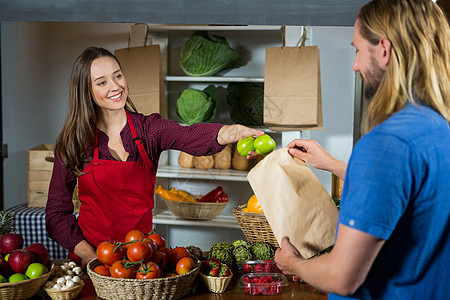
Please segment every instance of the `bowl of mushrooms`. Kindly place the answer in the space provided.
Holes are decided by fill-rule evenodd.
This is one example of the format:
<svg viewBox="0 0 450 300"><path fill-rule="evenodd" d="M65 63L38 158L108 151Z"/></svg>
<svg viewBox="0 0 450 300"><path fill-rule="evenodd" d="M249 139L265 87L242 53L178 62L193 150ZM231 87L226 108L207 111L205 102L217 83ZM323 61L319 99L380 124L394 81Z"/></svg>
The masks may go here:
<svg viewBox="0 0 450 300"><path fill-rule="evenodd" d="M83 273L82 268L78 266L75 262L71 261L65 261L60 263L62 264L56 266L51 278L44 284L44 289L49 296L54 300L66 300L75 299L81 291L84 285L84 281L80 278Z"/></svg>

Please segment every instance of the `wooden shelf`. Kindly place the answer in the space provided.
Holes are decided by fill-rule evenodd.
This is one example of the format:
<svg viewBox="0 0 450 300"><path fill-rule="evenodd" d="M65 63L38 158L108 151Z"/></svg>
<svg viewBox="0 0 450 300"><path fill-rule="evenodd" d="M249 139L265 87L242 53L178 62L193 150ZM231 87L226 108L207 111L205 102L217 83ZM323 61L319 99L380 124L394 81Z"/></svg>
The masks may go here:
<svg viewBox="0 0 450 300"><path fill-rule="evenodd" d="M233 215L220 215L215 218L211 220L194 220L182 219L177 217L169 210L154 210L153 215L153 224L172 225L185 226L208 227L214 227L227 228L240 229L239 224L236 219Z"/></svg>
<svg viewBox="0 0 450 300"><path fill-rule="evenodd" d="M216 180L231 181L235 181L246 182L248 172L231 169L222 170L216 169L201 170L193 168L182 168L178 166L173 166L168 165L164 166L159 166L157 172L156 177L163 178L174 178L197 179Z"/></svg>
<svg viewBox="0 0 450 300"><path fill-rule="evenodd" d="M149 24L148 29L150 31L158 31L181 30L204 31L278 31L282 29L282 26L260 25L196 25L188 24L190 25L176 24Z"/></svg>
<svg viewBox="0 0 450 300"><path fill-rule="evenodd" d="M258 77L243 77L221 76L198 77L188 76L166 76L165 80L168 82L217 82L219 83L238 82L264 83L264 78Z"/></svg>

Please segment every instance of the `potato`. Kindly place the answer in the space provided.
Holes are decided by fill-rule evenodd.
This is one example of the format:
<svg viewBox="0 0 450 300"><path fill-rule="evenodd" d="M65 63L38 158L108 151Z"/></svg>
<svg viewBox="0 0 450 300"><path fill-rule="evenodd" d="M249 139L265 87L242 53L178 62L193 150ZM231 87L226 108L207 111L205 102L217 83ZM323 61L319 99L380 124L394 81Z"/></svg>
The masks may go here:
<svg viewBox="0 0 450 300"><path fill-rule="evenodd" d="M194 160L193 160L195 168L204 170L212 168L214 165L214 159L212 155L210 156L206 156L194 157Z"/></svg>
<svg viewBox="0 0 450 300"><path fill-rule="evenodd" d="M232 149L232 144L228 144L222 151L213 155L214 159L214 168L219 169L228 169L231 167Z"/></svg>
<svg viewBox="0 0 450 300"><path fill-rule="evenodd" d="M235 147L233 156L232 161L232 167L237 170L248 170L250 166L252 161L243 156L237 151L236 147Z"/></svg>
<svg viewBox="0 0 450 300"><path fill-rule="evenodd" d="M183 168L193 168L194 166L194 156L184 152L180 152L178 159L178 164Z"/></svg>

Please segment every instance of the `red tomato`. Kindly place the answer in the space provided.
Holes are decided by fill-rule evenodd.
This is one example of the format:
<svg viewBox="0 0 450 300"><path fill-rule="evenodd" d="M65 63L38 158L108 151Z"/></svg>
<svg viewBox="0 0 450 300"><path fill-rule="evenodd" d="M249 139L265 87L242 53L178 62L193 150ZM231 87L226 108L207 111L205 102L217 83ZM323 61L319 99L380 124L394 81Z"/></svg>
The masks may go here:
<svg viewBox="0 0 450 300"><path fill-rule="evenodd" d="M144 238L143 241L147 242L151 247L153 251L151 252L154 253L158 250L158 248L156 244L152 239L148 238Z"/></svg>
<svg viewBox="0 0 450 300"><path fill-rule="evenodd" d="M158 247L158 249L162 247L165 247L166 245L165 239L159 234L155 233L151 233L145 237L152 239L155 242Z"/></svg>
<svg viewBox="0 0 450 300"><path fill-rule="evenodd" d="M129 260L133 262L137 262L143 259L145 261L149 261L151 258L153 254L151 246L147 243L143 241L137 241L130 243L127 252L127 256Z"/></svg>
<svg viewBox="0 0 450 300"><path fill-rule="evenodd" d="M167 254L169 253L171 249L167 247L162 247L158 249L158 251L163 252Z"/></svg>
<svg viewBox="0 0 450 300"><path fill-rule="evenodd" d="M144 266L141 265L136 273L136 279L148 279L157 278L161 277L162 272L161 269L156 263L152 262L148 262L144 264Z"/></svg>
<svg viewBox="0 0 450 300"><path fill-rule="evenodd" d="M160 266L165 267L167 267L168 262L168 258L166 253L159 251L155 251L153 255L151 259L150 259L151 261L156 263Z"/></svg>
<svg viewBox="0 0 450 300"><path fill-rule="evenodd" d="M194 268L195 264L195 263L192 258L188 257L183 257L177 262L176 267L176 273L180 275L185 274L192 270Z"/></svg>
<svg viewBox="0 0 450 300"><path fill-rule="evenodd" d="M115 261L110 268L111 277L118 278L126 278L130 279L135 278L134 270L135 272L136 267L132 266L134 267L127 268L124 266L122 261Z"/></svg>
<svg viewBox="0 0 450 300"><path fill-rule="evenodd" d="M97 247L96 254L98 259L103 263L110 266L115 262L122 259L124 256L123 247L118 247L115 252L116 245L108 241L104 241Z"/></svg>
<svg viewBox="0 0 450 300"><path fill-rule="evenodd" d="M186 248L182 247L178 247L171 249L168 254L168 257L169 265L173 267L176 267L177 264L180 259L184 257L190 257L190 253Z"/></svg>
<svg viewBox="0 0 450 300"><path fill-rule="evenodd" d="M144 234L139 230L132 230L128 232L125 238L125 243L133 241L141 240L144 238ZM128 248L130 244L127 244L123 246L126 248Z"/></svg>
<svg viewBox="0 0 450 300"><path fill-rule="evenodd" d="M171 277L178 276L178 274L173 273L169 273L164 276L166 278Z"/></svg>
<svg viewBox="0 0 450 300"><path fill-rule="evenodd" d="M96 267L95 267L93 271L101 275L106 276L111 276L109 268L105 266L101 265Z"/></svg>

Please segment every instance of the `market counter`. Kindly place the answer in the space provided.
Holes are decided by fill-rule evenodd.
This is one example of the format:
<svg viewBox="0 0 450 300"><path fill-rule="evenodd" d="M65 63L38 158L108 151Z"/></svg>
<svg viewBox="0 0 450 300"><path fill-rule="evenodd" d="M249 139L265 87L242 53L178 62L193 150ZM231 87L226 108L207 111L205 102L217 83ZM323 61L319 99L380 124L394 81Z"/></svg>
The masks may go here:
<svg viewBox="0 0 450 300"><path fill-rule="evenodd" d="M235 279L238 276L235 276L227 289L224 293L217 294L209 292L199 277L198 276L194 285L198 285L194 292L181 299L199 300L240 299L256 299L261 298L265 300L286 299L322 300L328 299L327 295L305 283L289 282L289 286L283 288L280 294L272 296L253 296L244 292L244 290L238 287ZM94 300L102 299L95 295L95 291L92 283L90 279L87 275L83 275L83 280L85 281L85 285L79 296L75 299ZM44 290L41 290L38 294L28 300L50 300L51 298L46 294Z"/></svg>

